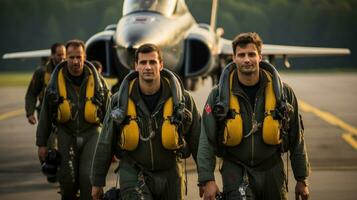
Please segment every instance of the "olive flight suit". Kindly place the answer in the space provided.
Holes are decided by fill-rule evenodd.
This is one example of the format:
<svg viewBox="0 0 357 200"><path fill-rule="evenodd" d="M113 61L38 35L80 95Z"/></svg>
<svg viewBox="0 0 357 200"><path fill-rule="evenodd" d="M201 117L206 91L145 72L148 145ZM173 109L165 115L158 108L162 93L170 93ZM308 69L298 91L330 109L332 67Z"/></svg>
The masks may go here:
<svg viewBox="0 0 357 200"><path fill-rule="evenodd" d="M161 78L161 95L153 112L150 112L140 94L140 90L137 78L133 85L130 97L135 103L140 132L140 140L138 146L132 151L123 151L118 144L121 132L121 124L116 124L111 117L111 111L116 108L118 98L122 94L116 93L112 98L112 104L108 110L105 118L104 127L99 137L92 168L91 179L93 186L105 187L105 179L109 168L112 155L115 154L120 158L119 171L121 199L125 200L146 199L178 200L183 198L183 188L182 184L184 180L182 167L179 154L186 154L182 157L188 157L191 153L196 160L200 127L200 117L192 97L185 91L184 93L185 105L183 132L183 137L186 142L186 146L184 150L178 151L168 150L164 148L161 142L161 130L163 119L163 108L166 101L171 95L169 84Z"/></svg>
<svg viewBox="0 0 357 200"><path fill-rule="evenodd" d="M46 92L41 111L40 118L37 130L37 135L36 146L45 146L51 131L51 127L54 123L58 130L58 150L60 154L60 164L58 174L57 176L60 184L62 199L70 200L77 199L79 189L80 193L80 200L87 200L91 199L91 185L89 177L95 147L99 133L101 129L101 124L87 122L84 117L87 81L89 77L90 71L88 66L84 65L83 78L79 87L73 82L65 65L63 68L63 74L66 85L67 97L70 103L71 111L71 116L68 122L62 123L53 120L51 110L51 99L47 96L48 90ZM109 104L110 99L108 89L104 87L104 96L99 115L104 115L106 106Z"/></svg>
<svg viewBox="0 0 357 200"><path fill-rule="evenodd" d="M208 98L203 112L201 133L197 158L198 162L198 174L199 182L203 184L208 181L215 180L214 175L217 154L224 161L220 167L223 183L223 196L227 199L242 199L240 189L244 189L247 199L269 199L273 200L282 199L286 199L286 193L285 176L283 162L281 156L282 151L290 151L290 159L296 181L303 181L308 177L309 171L309 164L304 141L301 116L299 116L298 103L293 91L287 84L282 85L287 98L288 103L292 105L293 111L290 115L289 129L283 140L283 147L280 145L271 145L264 143L262 135L262 125L265 114L265 88L269 80L266 74L260 69L260 75L259 88L256 94L254 107L251 105L248 95L244 92L238 80L237 70L235 68L233 77L232 90L233 95L237 96L240 107L240 112L243 122L243 138L239 145L231 147L225 146L217 139L222 132L225 122L218 122L214 114L214 106L217 101L218 91L218 87L213 88Z"/></svg>

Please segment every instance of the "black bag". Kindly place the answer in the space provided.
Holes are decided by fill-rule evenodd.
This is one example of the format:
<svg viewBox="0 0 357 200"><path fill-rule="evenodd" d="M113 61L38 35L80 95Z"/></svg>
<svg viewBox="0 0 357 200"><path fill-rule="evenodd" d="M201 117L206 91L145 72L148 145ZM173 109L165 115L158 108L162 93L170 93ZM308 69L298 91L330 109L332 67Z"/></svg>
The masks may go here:
<svg viewBox="0 0 357 200"><path fill-rule="evenodd" d="M113 187L111 188L107 191L104 194L104 195L103 199L106 200L120 200L120 188Z"/></svg>

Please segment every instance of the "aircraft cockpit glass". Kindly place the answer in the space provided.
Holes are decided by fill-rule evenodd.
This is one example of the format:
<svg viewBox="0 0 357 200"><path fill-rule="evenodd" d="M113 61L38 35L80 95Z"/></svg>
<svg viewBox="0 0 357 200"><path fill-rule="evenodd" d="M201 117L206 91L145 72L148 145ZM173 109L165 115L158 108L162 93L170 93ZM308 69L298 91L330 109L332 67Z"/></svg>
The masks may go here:
<svg viewBox="0 0 357 200"><path fill-rule="evenodd" d="M124 1L123 10L123 15L126 15L133 12L140 11L151 11L158 12L164 15L168 16L172 15L174 11L176 6L177 0L126 0Z"/></svg>

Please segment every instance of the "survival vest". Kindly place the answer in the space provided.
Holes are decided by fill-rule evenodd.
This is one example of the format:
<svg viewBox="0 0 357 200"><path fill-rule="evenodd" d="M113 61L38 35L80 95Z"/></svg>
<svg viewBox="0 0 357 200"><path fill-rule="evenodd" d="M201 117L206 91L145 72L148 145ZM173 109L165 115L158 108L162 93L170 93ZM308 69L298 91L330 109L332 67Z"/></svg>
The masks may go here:
<svg viewBox="0 0 357 200"><path fill-rule="evenodd" d="M71 117L71 106L69 101L67 97L67 93L66 82L63 73L63 67L66 62L63 62L57 66L53 73L49 84L48 91L49 96L53 96L48 99L55 101L49 104L55 104L57 108L53 109L55 121L59 123L64 123L68 122ZM103 116L99 116L99 110L103 102L104 98L103 90L102 85L97 73L92 64L86 61L84 65L89 66L89 76L87 81L86 90L86 96L85 100L84 117L87 122L92 123L100 123L101 117Z"/></svg>
<svg viewBox="0 0 357 200"><path fill-rule="evenodd" d="M226 146L234 146L239 145L243 137L243 125L238 98L232 94L232 85L234 70L236 68L234 63L227 66L222 73L220 80L218 101L214 106L213 112L216 118L220 121L224 121L225 125L222 133L221 142ZM260 65L266 75L269 80L265 89L265 114L262 131L264 143L271 145L277 145L281 143L281 137L280 132L281 128L281 122L282 118L277 115L279 109L278 104L282 102L282 99L285 99L282 90L282 85L279 77L275 69L272 68L273 66L265 62L261 62Z"/></svg>
<svg viewBox="0 0 357 200"><path fill-rule="evenodd" d="M48 84L50 80L51 74L50 72L46 71L45 70L44 79L44 86L46 87Z"/></svg>
<svg viewBox="0 0 357 200"><path fill-rule="evenodd" d="M167 99L164 105L163 112L163 122L161 130L161 134L162 144L165 149L172 150L180 149L184 144L184 142L179 127L183 124L184 101L183 90L183 86L178 77L168 70L164 69L160 72L164 81L167 81L171 88L171 94L172 96ZM119 133L120 137L118 144L121 149L131 151L136 149L139 143L140 133L135 105L130 96L134 82L137 80L137 72L132 72L127 75L123 81L121 86L117 95L119 99L118 101L119 105L116 110L113 111L112 115L114 119L118 124L122 124L121 132Z"/></svg>

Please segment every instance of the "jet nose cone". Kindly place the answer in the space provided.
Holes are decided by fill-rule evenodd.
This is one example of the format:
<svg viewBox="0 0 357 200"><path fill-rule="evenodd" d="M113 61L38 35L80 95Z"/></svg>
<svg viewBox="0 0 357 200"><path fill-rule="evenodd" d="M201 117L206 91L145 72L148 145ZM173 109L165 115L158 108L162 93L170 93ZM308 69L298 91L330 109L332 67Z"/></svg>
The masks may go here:
<svg viewBox="0 0 357 200"><path fill-rule="evenodd" d="M160 46L164 38L162 32L162 24L159 22L163 20L159 15L150 13L142 14L133 14L122 18L118 23L116 31L115 40L117 47L117 53L119 57L121 63L126 67L130 69L134 69L134 58L135 50L141 45L147 43L152 43Z"/></svg>

